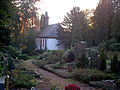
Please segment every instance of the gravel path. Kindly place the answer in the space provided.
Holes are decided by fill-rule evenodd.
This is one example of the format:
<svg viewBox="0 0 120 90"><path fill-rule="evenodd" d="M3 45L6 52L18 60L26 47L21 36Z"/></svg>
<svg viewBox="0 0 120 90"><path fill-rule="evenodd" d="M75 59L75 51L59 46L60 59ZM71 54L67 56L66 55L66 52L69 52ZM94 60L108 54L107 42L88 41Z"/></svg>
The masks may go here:
<svg viewBox="0 0 120 90"><path fill-rule="evenodd" d="M97 89L89 86L85 84L83 84L79 82L69 79L65 79L54 74L45 70L39 68L33 64L32 65L32 60L27 60L29 61L24 61L26 62L22 63L22 67L26 68L27 69L34 70L41 74L44 78L47 78L50 82L51 83L57 87L58 88L60 88L60 90L64 90L64 87L69 84L75 84L80 86L81 90L100 90L102 89Z"/></svg>

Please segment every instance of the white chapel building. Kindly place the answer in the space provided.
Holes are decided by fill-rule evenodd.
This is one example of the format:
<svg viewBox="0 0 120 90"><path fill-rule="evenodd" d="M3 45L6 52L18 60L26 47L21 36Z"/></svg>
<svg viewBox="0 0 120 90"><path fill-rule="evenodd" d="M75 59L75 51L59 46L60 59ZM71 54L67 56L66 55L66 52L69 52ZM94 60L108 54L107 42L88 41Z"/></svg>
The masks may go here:
<svg viewBox="0 0 120 90"><path fill-rule="evenodd" d="M59 25L61 24L54 24L50 25L48 24L49 20L48 14L46 11L45 15L42 15L41 18L41 23L40 34L39 32L36 38L36 50L61 50L65 48L63 46L59 46L58 43L59 41L58 34L57 30L62 27Z"/></svg>

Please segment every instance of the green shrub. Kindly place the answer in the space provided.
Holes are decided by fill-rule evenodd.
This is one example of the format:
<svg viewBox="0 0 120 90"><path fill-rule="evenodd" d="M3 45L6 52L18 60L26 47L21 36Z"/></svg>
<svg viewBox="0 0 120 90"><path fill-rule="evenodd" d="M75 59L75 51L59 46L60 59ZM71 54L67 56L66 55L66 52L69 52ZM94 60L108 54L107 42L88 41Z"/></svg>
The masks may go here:
<svg viewBox="0 0 120 90"><path fill-rule="evenodd" d="M71 49L67 49L64 53L63 56L63 60L66 62L70 62L74 61L75 57L73 51Z"/></svg>
<svg viewBox="0 0 120 90"><path fill-rule="evenodd" d="M83 68L87 67L88 61L89 60L85 57L84 53L79 59L79 60L76 65L78 68Z"/></svg>
<svg viewBox="0 0 120 90"><path fill-rule="evenodd" d="M14 69L14 62L13 64L14 59L11 57L9 57L8 60L8 70L10 71Z"/></svg>
<svg viewBox="0 0 120 90"><path fill-rule="evenodd" d="M120 49L120 43L115 43L110 46L110 50L114 51L118 51L119 53Z"/></svg>
<svg viewBox="0 0 120 90"><path fill-rule="evenodd" d="M117 66L118 56L119 55L115 54L114 53L113 58L111 61L111 70L113 73L117 73Z"/></svg>
<svg viewBox="0 0 120 90"><path fill-rule="evenodd" d="M97 70L83 69L76 69L75 71L74 69L73 76L73 77L77 79L86 83L90 82L91 81L97 81L107 79L113 79L120 78L115 74L107 74L101 71Z"/></svg>
<svg viewBox="0 0 120 90"><path fill-rule="evenodd" d="M19 49L15 47L10 45L10 46L7 47L1 50L2 52L7 54L11 57L15 59L15 58L19 56L20 52L21 53Z"/></svg>
<svg viewBox="0 0 120 90"><path fill-rule="evenodd" d="M52 72L59 76L64 78L68 78L72 77L72 73L68 72L67 70L59 69L55 69L51 68L54 66L50 65L45 65L43 68L48 71Z"/></svg>
<svg viewBox="0 0 120 90"><path fill-rule="evenodd" d="M45 59L45 61L41 60L36 60L32 62L32 63L36 65L40 68L41 68L48 63Z"/></svg>
<svg viewBox="0 0 120 90"><path fill-rule="evenodd" d="M38 55L33 55L28 57L30 58L28 59L37 59L38 61L39 57Z"/></svg>
<svg viewBox="0 0 120 90"><path fill-rule="evenodd" d="M46 51L42 54L40 54L39 60L43 60L47 61L48 64L52 64L58 62L58 61L61 62L62 58L62 56L64 52L63 50L55 50L51 51Z"/></svg>
<svg viewBox="0 0 120 90"><path fill-rule="evenodd" d="M52 51L46 51L42 53L41 53L39 57L39 60L45 59L50 55L52 54Z"/></svg>
<svg viewBox="0 0 120 90"><path fill-rule="evenodd" d="M100 53L100 58L99 56L100 60L100 70L102 71L106 70L106 62L107 56L105 52L104 48L100 48L99 55Z"/></svg>
<svg viewBox="0 0 120 90"><path fill-rule="evenodd" d="M55 65L50 67L54 68L52 69L60 69L61 67L61 65Z"/></svg>
<svg viewBox="0 0 120 90"><path fill-rule="evenodd" d="M19 55L18 58L19 59L28 60L29 58L30 57L26 54L21 54L23 55Z"/></svg>
<svg viewBox="0 0 120 90"><path fill-rule="evenodd" d="M49 62L49 64L53 64L59 61L59 57L56 55L51 55L46 58Z"/></svg>
<svg viewBox="0 0 120 90"><path fill-rule="evenodd" d="M21 72L23 71L18 71L16 74L15 72L14 79L15 82L14 83L16 88L29 88L37 86L36 85L34 78L30 75L24 72L25 71Z"/></svg>

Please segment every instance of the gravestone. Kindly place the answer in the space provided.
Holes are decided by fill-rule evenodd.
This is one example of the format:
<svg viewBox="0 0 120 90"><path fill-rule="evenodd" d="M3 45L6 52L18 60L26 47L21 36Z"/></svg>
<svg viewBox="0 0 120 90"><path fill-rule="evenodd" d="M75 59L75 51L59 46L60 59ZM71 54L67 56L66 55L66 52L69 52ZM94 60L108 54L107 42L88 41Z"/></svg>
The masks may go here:
<svg viewBox="0 0 120 90"><path fill-rule="evenodd" d="M5 82L5 76L1 77L0 78L0 90L4 90Z"/></svg>

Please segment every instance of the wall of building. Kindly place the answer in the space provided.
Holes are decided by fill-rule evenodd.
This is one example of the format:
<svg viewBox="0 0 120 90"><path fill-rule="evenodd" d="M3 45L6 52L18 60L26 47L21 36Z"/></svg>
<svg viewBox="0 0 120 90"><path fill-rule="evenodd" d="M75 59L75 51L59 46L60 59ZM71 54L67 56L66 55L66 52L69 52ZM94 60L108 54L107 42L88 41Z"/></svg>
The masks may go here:
<svg viewBox="0 0 120 90"><path fill-rule="evenodd" d="M36 38L36 50L40 50L41 49L46 50L44 49L49 50L63 50L64 48L60 46L56 45L58 44L58 40L57 39L49 38Z"/></svg>

